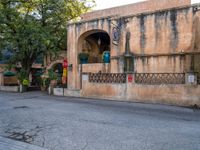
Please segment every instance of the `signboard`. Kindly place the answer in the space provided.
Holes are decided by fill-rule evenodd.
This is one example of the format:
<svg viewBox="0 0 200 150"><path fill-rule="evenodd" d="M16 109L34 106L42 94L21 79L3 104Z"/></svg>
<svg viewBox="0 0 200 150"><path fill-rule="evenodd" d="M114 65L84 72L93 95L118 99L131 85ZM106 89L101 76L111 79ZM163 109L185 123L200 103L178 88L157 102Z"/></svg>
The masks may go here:
<svg viewBox="0 0 200 150"><path fill-rule="evenodd" d="M188 82L190 83L194 83L195 81L195 76L193 75L189 75L188 78Z"/></svg>
<svg viewBox="0 0 200 150"><path fill-rule="evenodd" d="M67 68L68 64L67 60L65 59L64 58L63 64L63 68Z"/></svg>
<svg viewBox="0 0 200 150"><path fill-rule="evenodd" d="M128 82L132 82L133 80L133 76L132 75L128 75Z"/></svg>
<svg viewBox="0 0 200 150"><path fill-rule="evenodd" d="M67 72L68 62L65 58L63 61L63 70L62 79L62 83L65 84L67 83Z"/></svg>
<svg viewBox="0 0 200 150"><path fill-rule="evenodd" d="M67 77L67 69L65 67L63 70L63 75L61 76L66 77Z"/></svg>
<svg viewBox="0 0 200 150"><path fill-rule="evenodd" d="M83 74L82 77L83 82L84 81L88 81L89 79L89 78L88 74Z"/></svg>

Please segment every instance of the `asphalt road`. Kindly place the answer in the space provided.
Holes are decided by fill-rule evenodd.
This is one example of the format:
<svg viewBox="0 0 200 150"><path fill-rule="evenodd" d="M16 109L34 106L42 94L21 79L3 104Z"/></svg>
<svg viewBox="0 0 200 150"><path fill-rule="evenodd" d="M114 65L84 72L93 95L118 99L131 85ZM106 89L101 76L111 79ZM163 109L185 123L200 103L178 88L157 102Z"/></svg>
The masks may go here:
<svg viewBox="0 0 200 150"><path fill-rule="evenodd" d="M1 144L1 138L3 142L7 139L6 145L8 148L10 143L10 149L18 150L17 147L13 148L13 142L22 141L17 143L19 145L27 144L37 146L51 150L200 150L200 111L192 109L180 107L161 105L145 104L109 101L100 100L49 96L44 93L32 92L22 94L16 93L8 93L0 92L0 150L5 150L4 144Z"/></svg>

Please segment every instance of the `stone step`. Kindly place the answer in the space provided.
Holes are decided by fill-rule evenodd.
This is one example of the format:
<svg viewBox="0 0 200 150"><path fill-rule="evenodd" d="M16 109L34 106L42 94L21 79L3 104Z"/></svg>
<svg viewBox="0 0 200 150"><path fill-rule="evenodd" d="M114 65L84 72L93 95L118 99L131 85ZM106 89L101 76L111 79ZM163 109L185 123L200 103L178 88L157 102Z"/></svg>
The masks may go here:
<svg viewBox="0 0 200 150"><path fill-rule="evenodd" d="M0 150L47 150L49 149L42 148L38 146L33 145L26 143L13 140L6 138L0 136Z"/></svg>

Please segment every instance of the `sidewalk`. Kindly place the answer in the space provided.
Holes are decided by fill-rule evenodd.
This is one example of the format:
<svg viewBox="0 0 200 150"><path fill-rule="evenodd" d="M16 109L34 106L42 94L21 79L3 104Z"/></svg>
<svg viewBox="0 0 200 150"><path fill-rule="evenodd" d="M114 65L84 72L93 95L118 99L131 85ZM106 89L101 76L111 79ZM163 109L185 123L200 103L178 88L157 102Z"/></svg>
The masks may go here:
<svg viewBox="0 0 200 150"><path fill-rule="evenodd" d="M15 141L10 139L6 138L0 136L0 150L46 150L48 149L42 148L37 146L22 142Z"/></svg>

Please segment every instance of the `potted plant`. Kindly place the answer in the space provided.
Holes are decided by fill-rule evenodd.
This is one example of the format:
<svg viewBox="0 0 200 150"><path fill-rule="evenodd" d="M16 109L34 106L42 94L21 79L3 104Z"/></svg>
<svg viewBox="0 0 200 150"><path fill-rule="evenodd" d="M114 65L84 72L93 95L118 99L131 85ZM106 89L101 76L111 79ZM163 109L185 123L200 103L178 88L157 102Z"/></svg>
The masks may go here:
<svg viewBox="0 0 200 150"><path fill-rule="evenodd" d="M29 84L29 80L28 79L24 79L22 82L23 87L22 85L23 92L26 92L28 88Z"/></svg>
<svg viewBox="0 0 200 150"><path fill-rule="evenodd" d="M53 69L49 69L48 71L48 75L49 83L50 83L48 89L48 93L51 94L53 93L53 89L57 84L57 80L58 78L57 73L54 72Z"/></svg>
<svg viewBox="0 0 200 150"><path fill-rule="evenodd" d="M88 63L89 54L83 51L84 52L79 53L78 57L79 59L80 64L84 64Z"/></svg>
<svg viewBox="0 0 200 150"><path fill-rule="evenodd" d="M104 63L110 63L110 51L104 51L102 57Z"/></svg>
<svg viewBox="0 0 200 150"><path fill-rule="evenodd" d="M58 77L57 73L54 72L53 69L49 69L48 72L48 76L50 81L50 85L54 87L55 86L57 85L57 81Z"/></svg>
<svg viewBox="0 0 200 150"><path fill-rule="evenodd" d="M18 82L20 86L20 92L23 92L27 90L29 84L29 80L28 79L27 80L28 76L26 72L24 69L21 69L17 74Z"/></svg>
<svg viewBox="0 0 200 150"><path fill-rule="evenodd" d="M43 82L45 82L45 78L39 77L37 77L37 80L39 84L40 88L41 91L45 91L46 89L45 83Z"/></svg>

